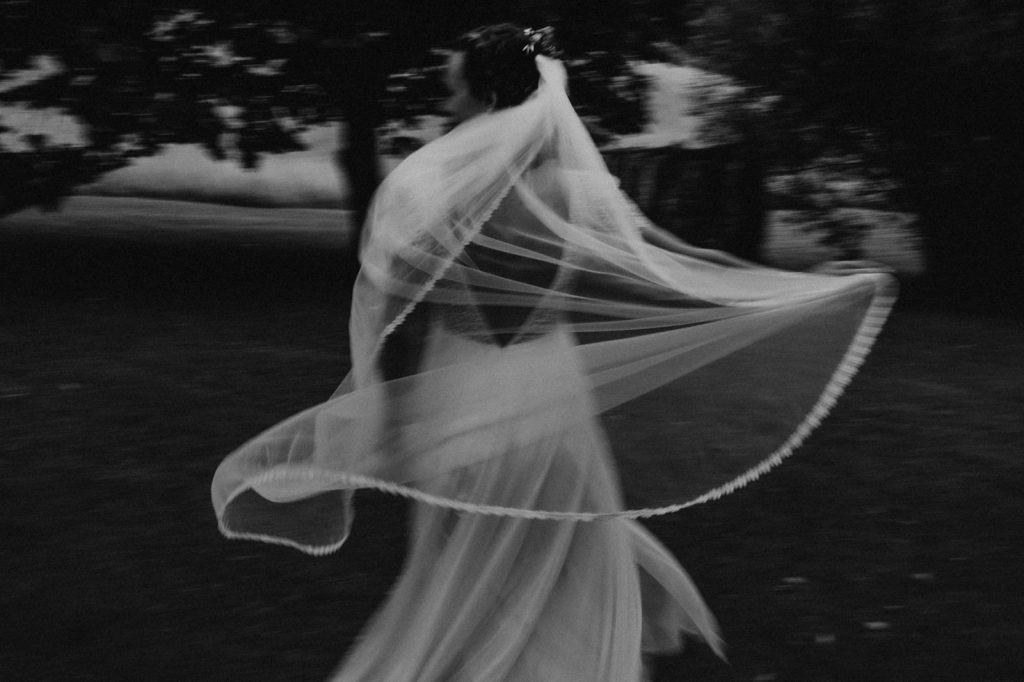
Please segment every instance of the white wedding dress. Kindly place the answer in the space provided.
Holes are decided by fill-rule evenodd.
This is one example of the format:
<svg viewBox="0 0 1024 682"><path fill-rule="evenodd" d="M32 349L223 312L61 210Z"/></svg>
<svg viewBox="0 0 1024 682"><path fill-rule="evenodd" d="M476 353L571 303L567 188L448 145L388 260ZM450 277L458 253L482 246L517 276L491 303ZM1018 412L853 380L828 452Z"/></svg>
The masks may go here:
<svg viewBox="0 0 1024 682"><path fill-rule="evenodd" d="M528 519L465 513L432 505L414 504L409 556L399 581L332 680L416 682L546 681L621 682L641 680L641 652L680 651L683 632L700 636L721 653L715 622L686 573L667 550L636 521L618 518L590 522ZM537 308L525 323L531 338L511 336L501 346L477 309L430 304L432 320L416 384L403 403L404 421L416 427L403 437L420 445L402 477L420 481L419 488L437 497L481 499L494 506L595 512L622 510L622 499L606 438L598 421L574 341L556 314ZM565 277L556 277L552 292L566 286Z"/></svg>

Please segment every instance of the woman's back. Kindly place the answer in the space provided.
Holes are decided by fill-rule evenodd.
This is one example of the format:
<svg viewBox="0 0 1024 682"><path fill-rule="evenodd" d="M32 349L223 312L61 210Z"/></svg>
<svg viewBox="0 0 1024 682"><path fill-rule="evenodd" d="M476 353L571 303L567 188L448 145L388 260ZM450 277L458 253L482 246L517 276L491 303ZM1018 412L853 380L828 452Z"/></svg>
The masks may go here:
<svg viewBox="0 0 1024 682"><path fill-rule="evenodd" d="M528 201L539 202L561 218L565 217L566 205L557 170L550 163L531 168L504 199L460 257L459 261L481 275L478 280L465 283L476 315L486 328L488 340L500 346L533 338L549 329L557 316L549 310L539 317L537 307L545 301L545 297L527 296L522 303L510 300L506 293L499 304L489 294L508 291L508 282L540 289L562 288L568 284L560 274L565 253L564 243L545 223L534 208L527 206ZM484 281L491 276L502 281L500 289L490 286ZM442 315L458 314L464 320L469 316L463 311L447 310Z"/></svg>

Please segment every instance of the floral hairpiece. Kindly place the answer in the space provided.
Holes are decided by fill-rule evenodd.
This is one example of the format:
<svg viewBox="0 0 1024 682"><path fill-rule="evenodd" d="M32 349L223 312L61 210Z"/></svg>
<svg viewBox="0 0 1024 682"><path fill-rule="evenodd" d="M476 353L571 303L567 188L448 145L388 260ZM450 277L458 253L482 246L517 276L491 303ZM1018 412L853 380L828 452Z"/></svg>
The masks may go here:
<svg viewBox="0 0 1024 682"><path fill-rule="evenodd" d="M527 38L528 42L523 48L523 52L530 54L543 53L546 47L550 47L550 41L553 28L549 26L538 29L534 29L530 28L524 29L524 33Z"/></svg>

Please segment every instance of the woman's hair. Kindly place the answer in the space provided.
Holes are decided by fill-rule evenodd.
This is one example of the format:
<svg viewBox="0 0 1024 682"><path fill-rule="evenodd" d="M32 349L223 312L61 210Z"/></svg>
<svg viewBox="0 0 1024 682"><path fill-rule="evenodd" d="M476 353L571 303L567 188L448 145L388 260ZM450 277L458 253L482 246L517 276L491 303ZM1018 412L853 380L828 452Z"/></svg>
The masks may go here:
<svg viewBox="0 0 1024 682"><path fill-rule="evenodd" d="M464 53L463 72L471 94L479 100L492 104L494 109L502 109L520 104L537 89L539 80L535 57L539 55L554 57L559 55L551 39L552 30L548 28L535 30L508 23L480 27L461 36L450 47L452 51Z"/></svg>

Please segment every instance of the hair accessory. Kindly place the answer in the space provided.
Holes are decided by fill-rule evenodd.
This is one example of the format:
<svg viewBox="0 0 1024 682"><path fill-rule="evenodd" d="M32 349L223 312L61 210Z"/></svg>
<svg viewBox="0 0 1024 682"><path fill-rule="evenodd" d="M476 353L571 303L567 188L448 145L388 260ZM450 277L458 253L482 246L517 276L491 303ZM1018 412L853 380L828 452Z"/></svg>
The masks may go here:
<svg viewBox="0 0 1024 682"><path fill-rule="evenodd" d="M540 29L533 29L531 28L523 29L528 41L523 48L523 52L530 54L534 54L538 53L544 54L552 50L551 38L554 31L552 27L548 26Z"/></svg>

